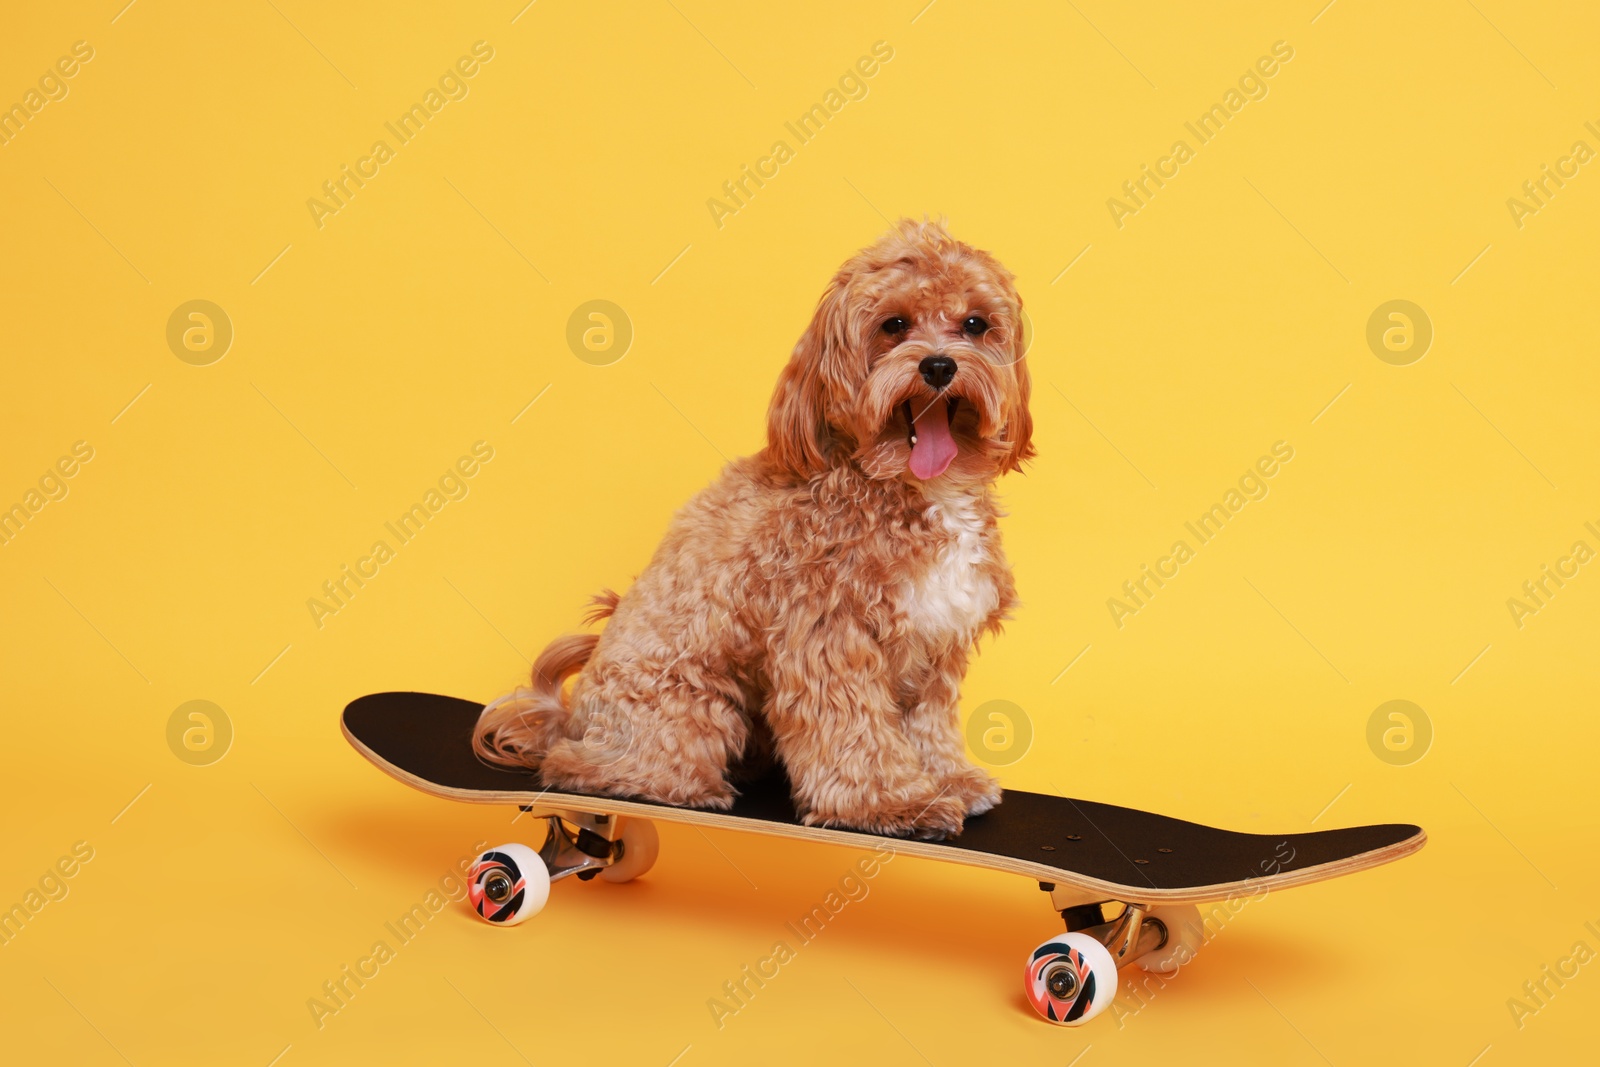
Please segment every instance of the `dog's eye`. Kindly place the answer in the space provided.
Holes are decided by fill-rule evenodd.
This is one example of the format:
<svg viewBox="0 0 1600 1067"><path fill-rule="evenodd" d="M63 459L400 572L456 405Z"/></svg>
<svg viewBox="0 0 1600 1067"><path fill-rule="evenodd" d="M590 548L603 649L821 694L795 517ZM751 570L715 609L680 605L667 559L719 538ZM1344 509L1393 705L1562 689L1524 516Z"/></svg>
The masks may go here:
<svg viewBox="0 0 1600 1067"><path fill-rule="evenodd" d="M884 333L893 335L904 332L909 326L909 322L903 317L896 316L888 319L882 324L881 328Z"/></svg>
<svg viewBox="0 0 1600 1067"><path fill-rule="evenodd" d="M989 323L980 316L973 315L964 320L962 327L964 332L972 336L980 336L989 329Z"/></svg>

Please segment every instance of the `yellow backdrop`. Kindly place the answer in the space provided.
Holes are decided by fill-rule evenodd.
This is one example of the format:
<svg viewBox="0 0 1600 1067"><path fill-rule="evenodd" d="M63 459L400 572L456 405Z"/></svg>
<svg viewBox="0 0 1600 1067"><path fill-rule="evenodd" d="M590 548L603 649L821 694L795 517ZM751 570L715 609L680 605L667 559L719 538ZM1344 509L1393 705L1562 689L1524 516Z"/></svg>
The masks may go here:
<svg viewBox="0 0 1600 1067"><path fill-rule="evenodd" d="M796 4L351 4L104 2L7 11L0 43L4 446L0 453L4 714L0 907L17 906L0 947L3 1044L15 1057L85 1063L624 1062L639 1064L1125 1062L1196 1056L1260 1063L1548 1063L1590 1057L1600 986L1594 768L1600 517L1593 310L1600 112L1594 17L1554 3L1240 4L1184 12L1095 0L1047 10L952 1ZM1423 823L1432 843L1401 865L1213 912L1208 949L1170 985L1122 991L1113 1014L1075 1032L1040 1023L1021 998L1022 956L1060 923L1026 881L900 857L732 1016L707 1006L858 862L850 851L665 826L659 867L634 886L559 884L546 915L510 931L428 898L478 843L533 838L528 819L416 795L365 764L338 735L338 710L360 693L403 687L487 699L510 687L601 585L627 585L679 504L761 439L766 396L830 271L897 217L927 212L1016 271L1032 323L1038 462L1005 482L1005 537L1025 605L966 680L977 746L1010 786L1092 797L1243 829L1292 831L1389 819ZM431 920L406 941L386 926L420 903Z"/></svg>

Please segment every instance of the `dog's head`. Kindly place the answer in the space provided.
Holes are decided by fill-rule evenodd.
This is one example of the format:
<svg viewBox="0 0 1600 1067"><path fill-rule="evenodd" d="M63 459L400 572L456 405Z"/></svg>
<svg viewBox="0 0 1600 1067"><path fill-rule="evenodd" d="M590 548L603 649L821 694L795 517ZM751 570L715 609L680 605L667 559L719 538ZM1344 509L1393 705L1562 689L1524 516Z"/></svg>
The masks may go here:
<svg viewBox="0 0 1600 1067"><path fill-rule="evenodd" d="M849 455L872 478L943 479L967 483L989 480L1031 458L1030 376L1026 366L1020 301L1011 274L991 256L954 239L940 223L903 220L885 236L847 262L830 283L780 379L768 415L768 454L778 466L803 479L826 468L830 462Z"/></svg>

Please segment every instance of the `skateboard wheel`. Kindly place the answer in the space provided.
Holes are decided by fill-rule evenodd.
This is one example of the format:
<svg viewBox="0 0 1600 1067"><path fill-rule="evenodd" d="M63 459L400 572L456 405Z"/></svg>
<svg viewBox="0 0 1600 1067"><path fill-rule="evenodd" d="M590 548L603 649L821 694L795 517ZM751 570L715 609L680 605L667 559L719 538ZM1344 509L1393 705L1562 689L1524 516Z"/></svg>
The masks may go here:
<svg viewBox="0 0 1600 1067"><path fill-rule="evenodd" d="M550 889L549 871L538 853L525 845L510 842L480 854L471 869L468 891L470 901L479 915L487 921L499 925L515 925L537 914L547 902Z"/></svg>
<svg viewBox="0 0 1600 1067"><path fill-rule="evenodd" d="M598 878L613 883L625 883L642 875L652 868L659 854L659 837L653 822L644 819L627 818L623 823L620 839L621 855L615 863L599 870Z"/></svg>
<svg viewBox="0 0 1600 1067"><path fill-rule="evenodd" d="M1114 999L1118 983L1118 969L1110 952L1101 942L1085 933L1068 932L1048 939L1034 950L1028 960L1025 975L1025 989L1029 1002L1038 1013L1051 1022L1072 1026L1080 1025L1104 1011Z"/></svg>
<svg viewBox="0 0 1600 1067"><path fill-rule="evenodd" d="M1198 908L1193 904L1156 906L1148 912L1146 918L1160 921L1167 931L1167 941L1160 949L1137 958L1134 962L1146 971L1162 974L1170 974L1192 961L1204 942L1205 928Z"/></svg>

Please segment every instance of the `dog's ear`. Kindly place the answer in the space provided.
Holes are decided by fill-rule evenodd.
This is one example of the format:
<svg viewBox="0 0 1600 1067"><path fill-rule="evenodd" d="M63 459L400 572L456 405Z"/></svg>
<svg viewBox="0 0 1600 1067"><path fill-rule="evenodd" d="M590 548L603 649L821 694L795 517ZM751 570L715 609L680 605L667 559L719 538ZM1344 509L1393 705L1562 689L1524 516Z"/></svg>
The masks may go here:
<svg viewBox="0 0 1600 1067"><path fill-rule="evenodd" d="M779 467L803 479L825 469L831 436L826 413L826 364L837 360L842 346L846 344L846 276L842 274L829 286L777 383L768 414L768 452Z"/></svg>
<svg viewBox="0 0 1600 1067"><path fill-rule="evenodd" d="M1027 339L1019 323L1011 341L1013 360L1011 369L1016 379L1016 398L1015 407L1009 415L1006 428L1007 441L1011 443L1011 451L1004 470L1020 472L1022 463L1034 457L1036 453L1031 441L1033 426L1029 405L1031 394L1031 375L1026 361Z"/></svg>

